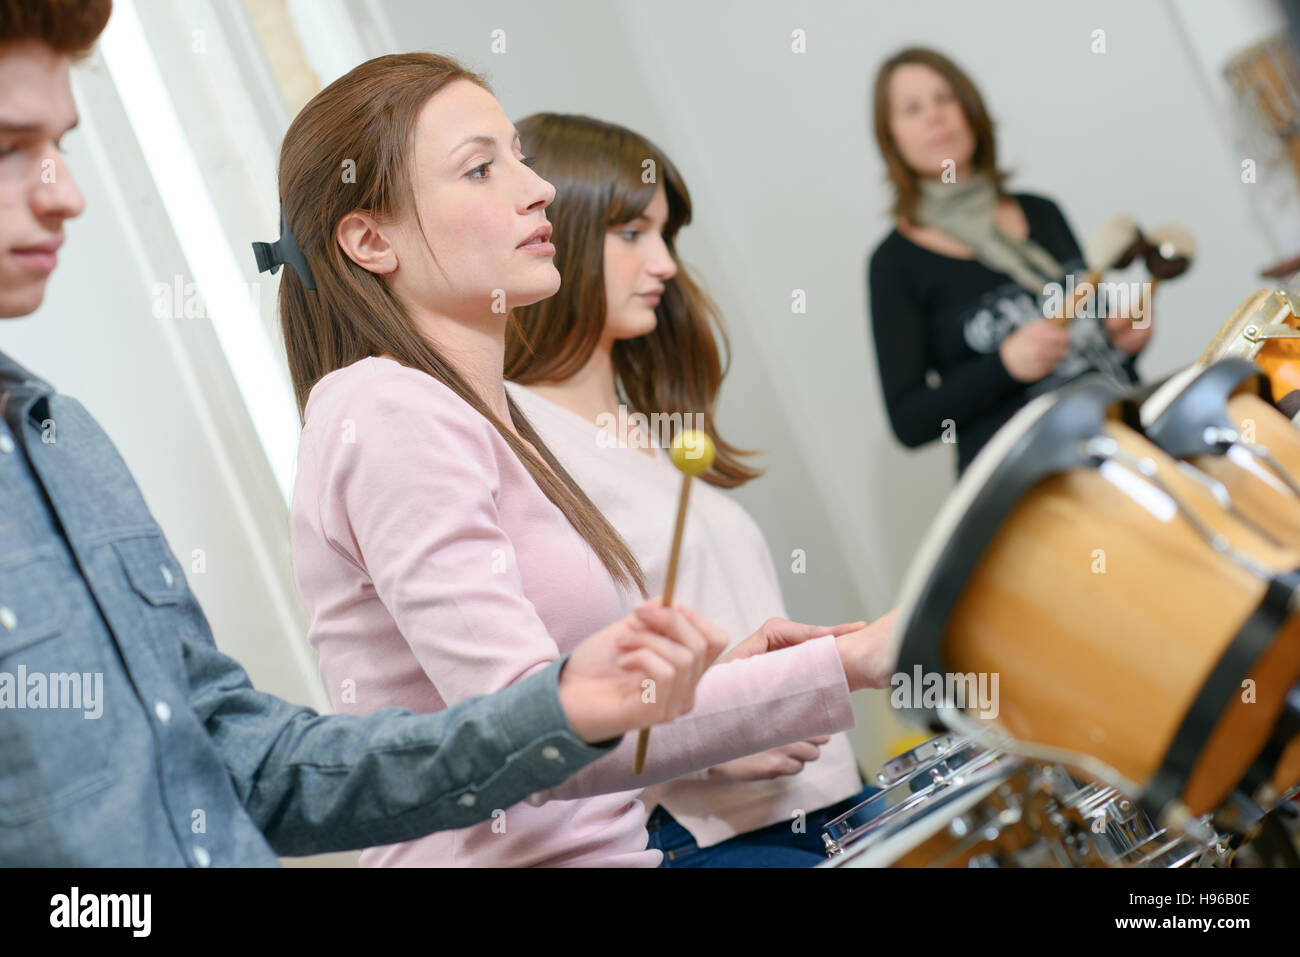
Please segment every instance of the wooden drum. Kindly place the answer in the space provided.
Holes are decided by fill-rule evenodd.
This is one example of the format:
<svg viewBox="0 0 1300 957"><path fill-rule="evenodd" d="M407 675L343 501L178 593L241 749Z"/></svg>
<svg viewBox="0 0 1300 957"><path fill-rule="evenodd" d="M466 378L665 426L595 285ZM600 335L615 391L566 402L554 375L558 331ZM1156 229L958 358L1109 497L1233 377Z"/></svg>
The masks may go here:
<svg viewBox="0 0 1300 957"><path fill-rule="evenodd" d="M1194 366L1171 377L1142 403L1140 416L1144 434L1169 454L1187 462L1216 483L1219 501L1278 543L1300 551L1300 432L1268 399L1270 384L1259 367L1243 360L1227 359L1207 367ZM1260 805L1269 807L1300 785L1300 715L1294 702L1286 705L1270 742L1244 783ZM1266 782L1272 792L1259 792Z"/></svg>
<svg viewBox="0 0 1300 957"><path fill-rule="evenodd" d="M1300 568L1300 548L1274 540L1222 505L1209 487L1141 434L1136 410L1116 387L1094 375L1034 400L1005 425L972 463L929 531L904 583L896 634L899 674L998 675L998 725L1016 740L1093 756L1135 784L1143 807L1160 825L1215 811L1243 779L1270 739L1288 691L1300 678L1300 616L1290 610ZM1244 702L1240 691L1248 678L1257 690L1253 703ZM934 709L923 704L912 717L933 722Z"/></svg>

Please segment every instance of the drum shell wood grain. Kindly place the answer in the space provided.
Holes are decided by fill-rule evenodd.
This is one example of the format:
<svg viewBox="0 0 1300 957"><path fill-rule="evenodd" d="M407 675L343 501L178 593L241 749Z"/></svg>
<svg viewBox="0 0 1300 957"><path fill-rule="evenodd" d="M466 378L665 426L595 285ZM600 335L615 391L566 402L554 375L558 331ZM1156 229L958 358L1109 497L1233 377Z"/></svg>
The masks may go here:
<svg viewBox="0 0 1300 957"><path fill-rule="evenodd" d="M1093 467L1059 474L1040 482L1014 507L983 555L950 618L943 640L944 663L951 672L999 674L999 723L1017 738L1095 755L1141 785L1147 783L1160 766L1174 736L1214 665L1263 597L1266 582L1211 548L1187 520L1160 520ZM1252 705L1229 703L1181 795L1193 814L1206 813L1219 804L1240 779L1262 747L1282 702L1271 698ZM1156 462L1158 475L1236 548L1276 574L1300 566L1300 551L1282 547L1222 509L1206 489L1181 472L1176 462L1128 427L1112 419L1105 428L1126 453ZM1276 635L1278 674L1300 679L1300 621L1293 616Z"/></svg>
<svg viewBox="0 0 1300 957"><path fill-rule="evenodd" d="M1203 455L1190 458L1190 463L1224 484L1232 500L1234 511L1246 518L1262 532L1287 547L1300 550L1300 497L1262 461L1250 455L1248 466L1239 458L1217 455ZM1285 470L1296 480L1300 480L1300 431L1287 418L1249 388L1244 386L1229 398L1226 411L1229 420L1249 443L1265 447ZM1284 793L1300 782L1300 737L1296 737L1285 749L1274 771L1271 784L1276 793ZM1270 681L1268 674L1261 674L1257 680Z"/></svg>

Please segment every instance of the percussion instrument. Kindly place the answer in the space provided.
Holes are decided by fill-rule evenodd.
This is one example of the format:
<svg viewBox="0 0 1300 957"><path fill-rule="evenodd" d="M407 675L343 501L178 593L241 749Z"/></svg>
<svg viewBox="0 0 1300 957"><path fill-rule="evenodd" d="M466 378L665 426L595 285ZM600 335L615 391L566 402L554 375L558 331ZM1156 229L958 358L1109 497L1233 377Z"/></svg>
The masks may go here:
<svg viewBox="0 0 1300 957"><path fill-rule="evenodd" d="M1223 326L1196 362L1197 366L1207 366L1225 358L1239 358L1254 362L1268 376L1274 399L1282 406L1290 393L1300 388L1300 298L1285 290L1264 289L1258 291L1244 301Z"/></svg>
<svg viewBox="0 0 1300 957"><path fill-rule="evenodd" d="M1152 278L1151 283L1153 288L1157 281L1175 278L1187 271L1196 252L1196 240L1188 230L1175 224L1162 224L1149 231L1145 237L1144 261Z"/></svg>
<svg viewBox="0 0 1300 957"><path fill-rule="evenodd" d="M1027 762L1005 751L983 747L948 733L933 740L932 754L882 792L828 824L822 834L830 857L823 867L916 866L1076 866L1153 867L1214 866L1230 860L1228 845L1210 830L1208 836L1174 835L1154 827L1132 800L1111 788L1079 781L1062 767Z"/></svg>
<svg viewBox="0 0 1300 957"><path fill-rule="evenodd" d="M1141 402L1140 417L1144 434L1170 455L1186 461L1207 478L1220 501L1266 535L1289 547L1300 549L1300 431L1268 401L1269 383L1259 367L1242 359L1226 359L1207 367L1195 365L1171 377ZM1269 808L1300 784L1300 714L1288 697L1271 738L1244 782L1260 807Z"/></svg>
<svg viewBox="0 0 1300 957"><path fill-rule="evenodd" d="M1084 254L1088 269L1083 278L1072 290L1062 314L1049 317L1059 325L1064 326L1073 319L1084 297L1090 289L1096 292L1096 286L1105 270L1125 268L1141 255L1151 278L1133 304L1133 316L1140 316L1145 312L1159 282L1179 276L1189 268L1196 251L1196 240L1188 230L1174 224L1164 224L1144 235L1133 218L1127 214L1119 213L1109 218L1092 237Z"/></svg>
<svg viewBox="0 0 1300 957"><path fill-rule="evenodd" d="M1161 281L1178 277L1189 269L1196 252L1196 240L1188 230L1174 224L1163 224L1152 229L1145 237L1144 260L1150 277L1141 296L1136 311L1137 316L1145 313L1154 296L1156 288Z"/></svg>
<svg viewBox="0 0 1300 957"><path fill-rule="evenodd" d="M958 769L970 767L975 760L986 761L985 750L954 734L949 733L932 738L887 763L882 771L877 774L876 782L882 789L865 801L829 822L822 832L828 855L840 854L848 844L855 843L901 815L906 815L947 786Z"/></svg>
<svg viewBox="0 0 1300 957"><path fill-rule="evenodd" d="M1126 213L1117 213L1106 220L1091 238L1083 255L1088 269L1078 283L1068 282L1066 296L1061 313L1049 316L1052 322L1063 327L1068 325L1080 310L1080 304L1089 292L1095 295L1097 284L1106 270L1125 268L1146 249L1145 242L1135 220Z"/></svg>
<svg viewBox="0 0 1300 957"><path fill-rule="evenodd" d="M1253 45L1232 58L1224 67L1224 75L1240 101L1241 112L1247 117L1257 131L1274 135L1285 150L1296 174L1300 176L1300 70L1286 36L1282 34Z"/></svg>
<svg viewBox="0 0 1300 957"><path fill-rule="evenodd" d="M1286 692L1300 677L1300 616L1292 612L1300 551L1271 539L1220 503L1213 491L1141 434L1136 409L1102 376L1089 376L1032 401L998 432L972 463L932 525L904 582L895 640L899 675L999 676L998 722L1023 757L1083 769L1099 783L1133 796L1158 827L1181 831L1222 805L1264 749L1283 711ZM1035 770L1022 768L1016 783L1025 785L1023 813L1060 803ZM923 701L910 710L914 721L933 721L938 711ZM1246 704L1239 693L1244 681L1253 681L1257 698ZM972 801L992 800L1009 778Z"/></svg>

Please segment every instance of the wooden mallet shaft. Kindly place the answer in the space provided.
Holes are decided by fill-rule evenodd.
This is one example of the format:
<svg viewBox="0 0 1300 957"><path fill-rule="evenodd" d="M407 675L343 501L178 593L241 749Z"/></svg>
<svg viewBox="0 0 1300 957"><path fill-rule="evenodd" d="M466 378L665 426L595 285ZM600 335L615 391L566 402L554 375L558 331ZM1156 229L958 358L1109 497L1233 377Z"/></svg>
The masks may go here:
<svg viewBox="0 0 1300 957"><path fill-rule="evenodd" d="M663 596L664 607L671 608L676 575L678 566L692 478L691 474L683 474L676 520L670 553ZM639 732L634 767L635 773L639 774L643 772L649 737L650 728L642 728Z"/></svg>
<svg viewBox="0 0 1300 957"><path fill-rule="evenodd" d="M710 439L701 432L686 429L676 437L672 445L670 456L674 464L682 473L682 482L663 594L663 604L665 608L671 608L683 537L691 485L694 476L703 474L712 466L715 456L715 449ZM639 731L633 771L638 774L643 772L649 737L649 728L643 728ZM696 455L688 455L688 450L698 450Z"/></svg>

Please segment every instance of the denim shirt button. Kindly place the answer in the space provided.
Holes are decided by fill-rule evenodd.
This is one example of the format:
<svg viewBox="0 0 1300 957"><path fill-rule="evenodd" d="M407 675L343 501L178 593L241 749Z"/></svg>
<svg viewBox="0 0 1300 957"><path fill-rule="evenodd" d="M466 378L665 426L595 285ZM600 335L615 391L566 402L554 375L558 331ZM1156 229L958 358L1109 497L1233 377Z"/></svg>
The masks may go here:
<svg viewBox="0 0 1300 957"><path fill-rule="evenodd" d="M7 434L0 434L0 453L6 454L10 454L15 450L15 445L12 438Z"/></svg>
<svg viewBox="0 0 1300 957"><path fill-rule="evenodd" d="M541 753L544 758L551 761L559 761L561 758L561 754L558 748L552 745L548 745L543 748Z"/></svg>
<svg viewBox="0 0 1300 957"><path fill-rule="evenodd" d="M198 866L206 868L211 864L211 858L209 853L201 846L195 846L193 849L193 857Z"/></svg>
<svg viewBox="0 0 1300 957"><path fill-rule="evenodd" d="M467 808L476 805L477 799L475 795L471 793L465 793L458 799L458 803L462 806Z"/></svg>
<svg viewBox="0 0 1300 957"><path fill-rule="evenodd" d="M160 722L165 724L169 722L172 715L170 707L165 701L160 700L155 703L154 710L157 717Z"/></svg>
<svg viewBox="0 0 1300 957"><path fill-rule="evenodd" d="M0 626L2 626L7 630L12 630L17 626L18 622L16 615L9 607L0 605Z"/></svg>
<svg viewBox="0 0 1300 957"><path fill-rule="evenodd" d="M170 569L165 565L160 565L159 567L164 582L167 587L172 587L174 583L174 576Z"/></svg>

